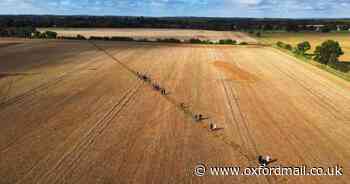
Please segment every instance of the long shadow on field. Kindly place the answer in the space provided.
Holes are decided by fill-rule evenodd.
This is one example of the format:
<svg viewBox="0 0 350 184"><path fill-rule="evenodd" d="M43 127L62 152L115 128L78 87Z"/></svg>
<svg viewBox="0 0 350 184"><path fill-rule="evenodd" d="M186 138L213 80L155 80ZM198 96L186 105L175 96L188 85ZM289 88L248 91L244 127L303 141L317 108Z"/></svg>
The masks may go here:
<svg viewBox="0 0 350 184"><path fill-rule="evenodd" d="M339 62L332 62L327 65L334 69L342 72L347 73L350 71L350 61L343 61Z"/></svg>

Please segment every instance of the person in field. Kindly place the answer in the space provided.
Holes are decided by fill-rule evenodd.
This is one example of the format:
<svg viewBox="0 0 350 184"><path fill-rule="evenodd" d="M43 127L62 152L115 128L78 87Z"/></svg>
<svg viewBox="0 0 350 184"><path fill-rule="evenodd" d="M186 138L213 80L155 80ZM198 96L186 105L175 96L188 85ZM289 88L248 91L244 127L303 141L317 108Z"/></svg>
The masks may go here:
<svg viewBox="0 0 350 184"><path fill-rule="evenodd" d="M166 91L163 87L161 90L161 94L164 95L166 95Z"/></svg>
<svg viewBox="0 0 350 184"><path fill-rule="evenodd" d="M160 91L161 88L160 87L158 84L155 83L152 85L153 87L156 91Z"/></svg>
<svg viewBox="0 0 350 184"><path fill-rule="evenodd" d="M216 124L214 123L210 123L209 127L210 131L215 131L217 128Z"/></svg>
<svg viewBox="0 0 350 184"><path fill-rule="evenodd" d="M259 155L258 158L259 164L263 167L269 166L267 165L270 164L272 161L271 156L268 156L268 155L264 158L263 156Z"/></svg>
<svg viewBox="0 0 350 184"><path fill-rule="evenodd" d="M194 116L194 120L197 122L204 120L203 119L203 115L201 114L197 114Z"/></svg>

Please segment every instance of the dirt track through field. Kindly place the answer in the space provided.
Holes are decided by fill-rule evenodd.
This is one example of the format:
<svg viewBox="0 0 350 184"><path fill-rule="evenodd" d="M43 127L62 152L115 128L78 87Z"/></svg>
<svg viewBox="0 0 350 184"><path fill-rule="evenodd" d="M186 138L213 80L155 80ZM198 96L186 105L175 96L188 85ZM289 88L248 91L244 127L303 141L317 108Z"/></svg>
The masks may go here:
<svg viewBox="0 0 350 184"><path fill-rule="evenodd" d="M348 175L350 152L349 148L350 96L350 85L320 70L294 61L290 57L270 48L232 46L198 46L194 45L183 47L171 44L158 44L103 42L95 42L97 48L87 42L63 41L43 41L43 43L25 43L0 49L0 64L2 73L38 73L38 75L10 76L0 79L0 94L7 94L0 107L1 128L0 133L0 183L346 183L349 179ZM341 165L344 169L345 175L341 177L285 177L270 176L250 177L246 176L234 177L197 177L193 175L193 168L199 163L204 163L210 166L257 166L256 158L259 154L272 156L278 160L271 165L296 166L302 165L327 167ZM136 78L134 71L147 73L164 88L170 93L164 96L152 89L150 85ZM195 123L192 116L198 113L203 114L208 119ZM215 122L221 130L209 132L209 122ZM16 48L19 56L9 63L12 53L9 47ZM35 53L46 44L51 52ZM8 91L10 79L16 81ZM187 107L181 108L179 103L185 103ZM41 65L35 65L36 60L41 61Z"/></svg>

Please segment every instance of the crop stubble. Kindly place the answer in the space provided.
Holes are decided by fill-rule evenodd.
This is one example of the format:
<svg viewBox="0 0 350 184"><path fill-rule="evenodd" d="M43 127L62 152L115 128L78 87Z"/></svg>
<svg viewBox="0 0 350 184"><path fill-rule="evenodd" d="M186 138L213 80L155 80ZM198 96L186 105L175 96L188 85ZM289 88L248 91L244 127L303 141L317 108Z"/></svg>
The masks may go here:
<svg viewBox="0 0 350 184"><path fill-rule="evenodd" d="M226 182L255 183L344 183L350 178L346 175L341 177L195 177L192 170L196 164L255 166L257 154L269 154L278 159L277 164L287 165L332 166L339 164L346 170L349 166L350 151L349 153L350 88L348 84L322 71L296 62L291 58L272 49L266 48L198 46L193 45L184 47L171 44L159 44L104 42L95 42L101 47L132 69L149 74L171 93L167 96L162 96L103 53L85 42L67 41L45 41L20 45L14 45L0 49L2 72L36 72L39 76L22 76L21 83L16 83L8 93L0 108L1 127L0 132L0 183L178 183L222 183ZM177 105L182 102L188 104L190 111L205 114L209 119L201 123L194 123L189 115L180 110ZM211 120L224 129L213 133L208 131L207 124ZM13 57L16 65L7 63L13 53L5 49L17 49L21 57ZM21 76L8 76L0 79L4 91L9 78L15 79ZM33 53L45 48L44 44L51 45L52 52ZM45 55L41 65L35 65L35 61ZM68 51L74 46L74 53Z"/></svg>

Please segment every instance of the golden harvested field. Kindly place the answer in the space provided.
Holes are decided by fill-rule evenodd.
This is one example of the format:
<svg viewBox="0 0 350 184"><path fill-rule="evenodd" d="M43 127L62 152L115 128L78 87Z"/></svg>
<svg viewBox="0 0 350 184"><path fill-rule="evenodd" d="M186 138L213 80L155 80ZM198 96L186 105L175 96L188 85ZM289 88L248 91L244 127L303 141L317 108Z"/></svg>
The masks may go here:
<svg viewBox="0 0 350 184"><path fill-rule="evenodd" d="M221 31L194 30L170 29L142 29L133 28L135 29L129 28L98 28L94 29L88 28L87 29L81 28L41 28L38 30L42 32L48 30L57 32L59 36L76 36L80 34L86 37L95 36L107 36L111 37L114 36L131 37L136 39L140 39L147 38L145 39L155 40L158 38L174 38L182 40L188 40L192 38L197 38L203 40L209 40L216 41L222 39L231 39L236 40L239 42L256 43L257 41L255 39L248 36L244 33L239 32Z"/></svg>
<svg viewBox="0 0 350 184"><path fill-rule="evenodd" d="M311 51L310 52L314 51L316 46L320 45L325 41L331 39L331 40L335 40L339 42L344 52L344 55L340 57L340 60L343 61L350 62L350 33L264 33L262 39L261 37L261 41L266 42L264 43L274 44L279 41L286 43L293 44L291 45L295 46L299 43L305 41L309 41L312 47Z"/></svg>
<svg viewBox="0 0 350 184"><path fill-rule="evenodd" d="M76 184L99 183L231 183L282 184L287 183L310 184L346 184L350 179L350 84L312 66L294 61L295 59L272 48L253 46L223 46L170 44L126 42L94 42L112 56L119 59L119 63L86 41L42 40L27 40L20 44L0 48L0 184L25 183L69 183ZM277 161L268 166L288 166L329 167L339 165L343 167L344 176L210 176L198 177L193 174L195 165L203 162L208 166L228 166L257 167L257 155L270 155ZM148 84L137 78L129 69L147 73L170 93L165 96L156 91ZM205 118L202 122L194 122L193 117L197 112L203 114ZM219 129L215 131L209 131L208 122L215 122ZM186 108L182 109L180 103L185 103Z"/></svg>

